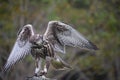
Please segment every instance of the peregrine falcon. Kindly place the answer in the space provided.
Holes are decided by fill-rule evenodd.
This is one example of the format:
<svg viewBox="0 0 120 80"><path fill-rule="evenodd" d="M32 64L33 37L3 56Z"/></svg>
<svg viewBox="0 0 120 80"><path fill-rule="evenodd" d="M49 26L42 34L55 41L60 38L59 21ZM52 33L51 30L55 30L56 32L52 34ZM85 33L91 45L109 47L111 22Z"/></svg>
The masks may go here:
<svg viewBox="0 0 120 80"><path fill-rule="evenodd" d="M50 64L52 64L56 69L60 69L69 68L71 67L59 57L61 56L58 56L57 52L64 53L66 53L65 48L67 46L76 47L91 50L97 50L98 48L93 43L88 40L81 34L72 27L71 26L59 21L49 21L46 31L43 35L37 34L35 34L33 29L32 25L28 24L23 27L19 32L17 38L17 39L9 56L5 65L3 69L3 72L5 72L18 62L21 60L26 56L31 54L35 60L36 65L35 74L37 76L41 75L45 75L47 72L49 68ZM41 59L42 57L45 61L44 69L42 71L41 68Z"/></svg>

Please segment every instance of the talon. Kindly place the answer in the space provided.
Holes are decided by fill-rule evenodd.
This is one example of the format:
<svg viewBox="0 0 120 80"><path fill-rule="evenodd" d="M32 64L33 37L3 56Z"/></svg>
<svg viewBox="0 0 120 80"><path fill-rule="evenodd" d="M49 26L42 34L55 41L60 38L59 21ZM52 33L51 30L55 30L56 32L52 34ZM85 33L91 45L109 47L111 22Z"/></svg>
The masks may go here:
<svg viewBox="0 0 120 80"><path fill-rule="evenodd" d="M41 71L40 74L40 76L45 75L48 73L44 71Z"/></svg>

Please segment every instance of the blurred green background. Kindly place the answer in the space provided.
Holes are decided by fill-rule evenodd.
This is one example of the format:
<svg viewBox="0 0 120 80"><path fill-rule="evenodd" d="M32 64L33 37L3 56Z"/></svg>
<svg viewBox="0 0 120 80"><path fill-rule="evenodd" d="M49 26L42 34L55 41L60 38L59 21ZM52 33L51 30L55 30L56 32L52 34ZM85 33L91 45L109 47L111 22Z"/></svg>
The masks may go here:
<svg viewBox="0 0 120 80"><path fill-rule="evenodd" d="M94 43L98 46L99 50L93 53L94 52L84 50L69 48L67 48L67 53L66 55L62 55L60 54L63 59L72 66L72 70L57 71L51 66L48 75L47 73L47 77L52 78L56 78L59 80L120 80L120 27L120 0L0 0L0 70L1 70L7 59L9 55L17 36L17 33L20 28L29 23L33 25L37 33L43 34L45 31L47 27L48 22L51 20L59 20L68 24L75 28L77 30L84 35L88 39ZM35 66L34 67L34 62L30 56L26 58L21 62L15 65L9 72L4 79L5 80L22 80L27 76L33 75Z"/></svg>

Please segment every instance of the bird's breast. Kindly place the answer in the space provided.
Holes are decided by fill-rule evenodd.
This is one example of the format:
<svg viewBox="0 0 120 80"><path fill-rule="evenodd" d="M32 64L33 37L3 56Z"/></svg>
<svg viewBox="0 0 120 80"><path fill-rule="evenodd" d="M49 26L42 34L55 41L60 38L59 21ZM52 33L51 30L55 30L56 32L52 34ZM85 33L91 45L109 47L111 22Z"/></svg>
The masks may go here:
<svg viewBox="0 0 120 80"><path fill-rule="evenodd" d="M41 49L37 48L33 48L32 50L31 48L31 53L34 58L40 58L40 57L45 59L45 58L47 55L47 53L43 52L46 50L42 48Z"/></svg>
<svg viewBox="0 0 120 80"><path fill-rule="evenodd" d="M43 45L43 46L39 48L40 47L35 47L31 49L31 53L33 57L38 58L40 57L44 59L47 57L45 56L54 57L54 52L52 46L49 44L45 44L47 45Z"/></svg>

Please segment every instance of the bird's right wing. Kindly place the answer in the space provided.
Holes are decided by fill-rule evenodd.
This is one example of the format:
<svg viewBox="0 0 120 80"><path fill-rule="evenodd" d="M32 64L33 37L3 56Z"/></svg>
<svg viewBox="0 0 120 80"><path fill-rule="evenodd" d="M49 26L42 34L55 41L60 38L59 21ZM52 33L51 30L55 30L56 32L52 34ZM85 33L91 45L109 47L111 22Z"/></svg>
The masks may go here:
<svg viewBox="0 0 120 80"><path fill-rule="evenodd" d="M50 21L48 24L47 30L46 31L43 37L43 39L48 41L51 42L54 48L54 50L62 53L65 53L65 51L64 47L67 46L77 47L87 49L96 50L98 49L96 45L95 45L91 42L88 40L72 27L71 26L66 24L59 21Z"/></svg>
<svg viewBox="0 0 120 80"><path fill-rule="evenodd" d="M23 27L18 35L18 37L11 52L4 67L3 72L5 72L10 68L16 63L22 59L27 55L30 54L31 46L33 45L29 42L29 38L33 35L34 35L33 28L32 30L32 25L29 24Z"/></svg>

